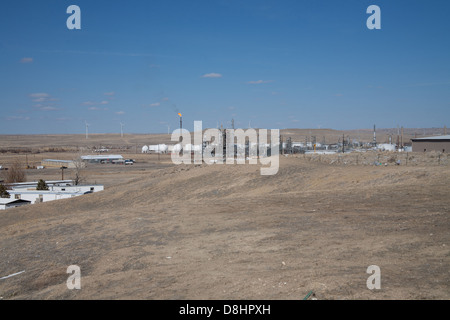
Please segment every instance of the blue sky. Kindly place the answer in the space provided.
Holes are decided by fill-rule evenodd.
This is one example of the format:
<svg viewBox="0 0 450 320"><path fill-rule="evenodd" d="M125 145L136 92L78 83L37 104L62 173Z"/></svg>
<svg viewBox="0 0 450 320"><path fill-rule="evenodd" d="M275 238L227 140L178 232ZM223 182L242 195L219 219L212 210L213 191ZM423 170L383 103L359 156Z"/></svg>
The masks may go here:
<svg viewBox="0 0 450 320"><path fill-rule="evenodd" d="M376 127L441 127L450 125L450 32L450 1L398 0L305 0L279 1L252 0L132 1L74 0L26 1L19 0L2 3L0 15L0 134L84 133L86 120L90 125L90 133L120 133L120 122L125 124L124 131L134 133L154 133L172 131L179 125L178 111L182 113L184 127L192 131L194 120L203 120L203 127L230 126L231 119L235 119L235 127L296 128L358 129ZM66 8L73 3L81 8L81 30L68 30ZM381 8L381 30L368 30L366 8L373 3Z"/></svg>

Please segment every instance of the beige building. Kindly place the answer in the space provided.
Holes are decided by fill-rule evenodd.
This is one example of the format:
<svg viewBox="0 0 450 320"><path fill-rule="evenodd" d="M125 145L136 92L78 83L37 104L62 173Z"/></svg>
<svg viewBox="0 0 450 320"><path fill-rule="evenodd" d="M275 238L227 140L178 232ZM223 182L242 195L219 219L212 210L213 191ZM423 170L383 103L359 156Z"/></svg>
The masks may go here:
<svg viewBox="0 0 450 320"><path fill-rule="evenodd" d="M415 138L411 139L412 141L412 152L423 152L434 151L446 153L444 152L450 152L450 135L444 135L442 136L436 136L419 138Z"/></svg>

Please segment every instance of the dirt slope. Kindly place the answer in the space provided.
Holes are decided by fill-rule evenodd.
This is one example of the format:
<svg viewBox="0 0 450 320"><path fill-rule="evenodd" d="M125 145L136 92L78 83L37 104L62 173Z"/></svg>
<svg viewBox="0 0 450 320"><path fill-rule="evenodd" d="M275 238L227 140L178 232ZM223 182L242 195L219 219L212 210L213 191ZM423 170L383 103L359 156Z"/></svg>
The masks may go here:
<svg viewBox="0 0 450 320"><path fill-rule="evenodd" d="M4 299L301 299L312 289L319 299L450 299L449 219L450 207L450 169L446 167L389 167L329 165L282 157L280 171L276 176L261 176L258 165L221 165L183 166L143 172L141 176L125 183L109 187L103 192L0 212L0 278L24 270L22 274L0 281L0 296ZM68 265L80 265L82 290L69 290L66 286ZM378 265L381 270L381 290L369 290L366 286L368 265Z"/></svg>

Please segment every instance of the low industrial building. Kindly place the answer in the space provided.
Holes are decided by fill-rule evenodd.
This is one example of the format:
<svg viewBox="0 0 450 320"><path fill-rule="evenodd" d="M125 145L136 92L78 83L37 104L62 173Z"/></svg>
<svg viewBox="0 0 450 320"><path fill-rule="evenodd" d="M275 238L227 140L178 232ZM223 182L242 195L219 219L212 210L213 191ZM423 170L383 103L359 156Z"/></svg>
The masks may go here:
<svg viewBox="0 0 450 320"><path fill-rule="evenodd" d="M7 190L11 198L18 199L26 200L31 202L31 204L51 201L70 198L100 191L103 191L104 189L103 185L75 185L67 186L61 185L59 186L55 185L50 187L49 186L49 190L38 190L30 188L15 188L12 190Z"/></svg>
<svg viewBox="0 0 450 320"><path fill-rule="evenodd" d="M85 194L81 192L59 192L44 190L12 190L8 191L11 197L11 198L21 200L27 200L32 204L57 200L70 198L78 196Z"/></svg>
<svg viewBox="0 0 450 320"><path fill-rule="evenodd" d="M5 210L11 208L17 207L19 206L31 204L31 201L26 200L22 199L8 198L0 198L0 210Z"/></svg>
<svg viewBox="0 0 450 320"><path fill-rule="evenodd" d="M24 182L14 183L8 184L8 188L15 189L31 189L29 188L36 189L39 182L35 181L31 181L29 182ZM45 181L47 186L50 188L50 187L55 186L69 186L73 185L73 180L47 180L49 181Z"/></svg>
<svg viewBox="0 0 450 320"><path fill-rule="evenodd" d="M29 201L31 204L56 200L70 198L90 193L97 192L105 190L103 185L74 185L71 180L61 180L57 181L46 181L49 190L36 190L37 182L33 182L17 183L9 185L10 190L7 191L10 195L10 199L17 200L22 200Z"/></svg>
<svg viewBox="0 0 450 320"><path fill-rule="evenodd" d="M65 192L80 192L84 194L93 192L97 192L105 190L103 185L75 185L67 186L59 185L55 185L50 187L49 188L50 191Z"/></svg>
<svg viewBox="0 0 450 320"><path fill-rule="evenodd" d="M103 185L75 185L66 183L58 184L51 184L49 185L46 181L47 187L48 185L48 190L43 191L61 192L78 193L97 192L105 190ZM36 186L33 187L31 183L30 186L18 186L16 185L11 187L12 191L40 191L36 190Z"/></svg>
<svg viewBox="0 0 450 320"><path fill-rule="evenodd" d="M421 152L434 151L441 152L445 153L450 151L450 135L445 135L441 136L435 136L429 137L415 138L411 139L412 141L412 152Z"/></svg>
<svg viewBox="0 0 450 320"><path fill-rule="evenodd" d="M123 156L119 155L87 155L85 156L81 156L81 158L84 162L91 163L114 163L119 161L123 161L124 162Z"/></svg>

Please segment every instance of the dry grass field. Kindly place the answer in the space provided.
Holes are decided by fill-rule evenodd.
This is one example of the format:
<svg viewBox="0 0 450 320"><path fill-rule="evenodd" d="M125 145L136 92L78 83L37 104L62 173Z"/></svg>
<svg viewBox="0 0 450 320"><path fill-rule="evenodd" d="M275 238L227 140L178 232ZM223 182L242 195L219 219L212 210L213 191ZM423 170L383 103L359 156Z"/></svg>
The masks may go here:
<svg viewBox="0 0 450 320"><path fill-rule="evenodd" d="M168 155L161 156L136 153L132 146L159 142L158 137L132 136L123 142L121 138L92 136L92 145L124 145L112 151L137 160L133 166L107 165L89 165L83 172L87 182L105 184L105 191L73 198L0 211L0 278L22 271L19 275L0 280L0 299L301 299L312 289L318 299L450 299L450 165L429 164L376 166L370 165L346 165L342 162L316 161L300 156L280 157L280 170L275 176L260 176L260 165L173 165ZM14 147L19 140L21 147L39 149L41 153L30 153L26 160L35 164L45 158L70 159L78 154L77 146L83 146L83 138L51 137L47 142L23 136L3 137L1 148ZM28 180L61 179L61 170L48 168L43 170L26 169ZM67 269L71 264L81 267L81 290L69 290L66 285ZM378 265L381 271L381 289L369 290L366 285L369 265ZM10 163L16 156L24 160L25 154L7 152L0 154L0 163ZM50 146L70 149L58 151L42 149ZM71 177L69 168L64 175Z"/></svg>

